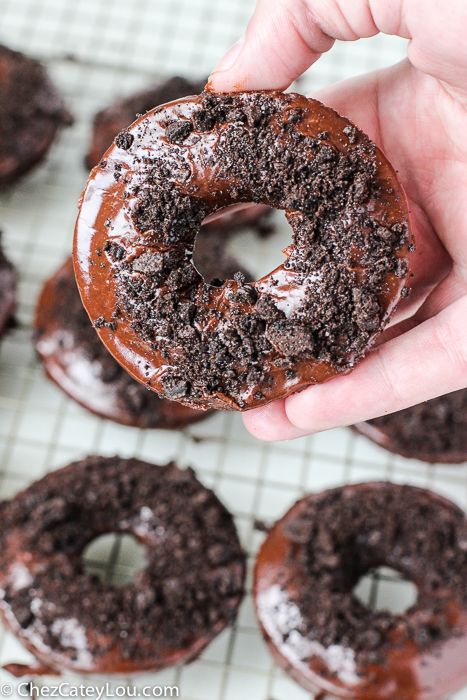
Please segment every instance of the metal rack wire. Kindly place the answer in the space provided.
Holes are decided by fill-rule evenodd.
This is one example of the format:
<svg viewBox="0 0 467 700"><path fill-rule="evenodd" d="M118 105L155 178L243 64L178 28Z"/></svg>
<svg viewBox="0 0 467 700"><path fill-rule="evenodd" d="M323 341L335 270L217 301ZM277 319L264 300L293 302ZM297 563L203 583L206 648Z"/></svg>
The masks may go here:
<svg viewBox="0 0 467 700"><path fill-rule="evenodd" d="M18 267L20 278L19 326L2 342L0 357L0 499L8 497L48 471L92 453L132 455L160 463L170 459L195 468L202 481L213 489L234 513L242 540L251 561L264 535L254 529L255 519L276 520L297 498L309 491L350 482L384 479L431 487L467 507L467 467L428 466L391 455L345 429L287 443L260 444L245 432L239 414L220 413L198 425L180 432L144 431L122 427L94 417L72 402L46 379L33 354L29 324L40 285L70 252L77 200L87 179L83 164L93 113L119 95L129 94L155 76L183 75L205 76L230 45L241 35L254 8L254 0L0 0L0 41L45 60L76 118L75 126L65 132L44 165L12 191L0 198L0 222L8 255ZM130 686L178 684L183 700L242 700L246 697L261 700L303 700L310 697L274 666L258 631L250 596L246 597L235 629L226 630L194 664L137 680L125 679ZM379 37L354 44L339 44L304 76L299 91L312 91L342 78L393 63L405 56L405 42L391 37ZM89 565L102 571L109 581L130 575L135 562L127 545L114 538L113 544L93 553ZM377 572L361 584L361 592L374 605L382 598L400 602L410 595L405 582L391 572ZM241 239L233 244L240 257L246 247L249 258L268 264L286 231L282 228L277 237L265 242ZM0 630L0 664L31 658L11 635ZM9 679L0 671L0 683ZM467 700L466 691L455 700Z"/></svg>

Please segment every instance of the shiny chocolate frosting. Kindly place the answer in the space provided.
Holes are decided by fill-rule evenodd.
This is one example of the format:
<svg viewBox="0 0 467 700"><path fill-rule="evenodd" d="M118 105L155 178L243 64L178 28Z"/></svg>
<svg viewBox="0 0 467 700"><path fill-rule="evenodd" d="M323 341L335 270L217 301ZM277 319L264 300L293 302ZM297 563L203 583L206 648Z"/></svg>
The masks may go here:
<svg viewBox="0 0 467 700"><path fill-rule="evenodd" d="M378 148L348 120L318 102L296 94L258 92L227 95L207 92L154 109L118 135L99 165L92 172L81 200L75 236L74 258L77 281L84 304L106 347L131 375L161 395L191 407L248 410L353 369L389 321L401 296L407 295L408 255L411 244L406 198L393 168ZM293 243L284 251L286 262L260 280L248 285L242 275L208 284L191 260L196 237L203 219L222 208L244 202L254 202L285 210L293 232Z"/></svg>

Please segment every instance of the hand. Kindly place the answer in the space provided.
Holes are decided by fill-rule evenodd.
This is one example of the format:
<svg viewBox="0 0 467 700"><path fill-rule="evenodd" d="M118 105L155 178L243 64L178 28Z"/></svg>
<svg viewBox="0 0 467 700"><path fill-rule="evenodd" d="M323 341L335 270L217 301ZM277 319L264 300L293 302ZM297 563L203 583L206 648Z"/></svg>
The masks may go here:
<svg viewBox="0 0 467 700"><path fill-rule="evenodd" d="M409 38L408 59L393 67L333 85L312 95L354 121L382 148L399 173L409 199L417 250L412 259L413 282L411 296L399 306L398 312L378 344L353 372L244 414L245 425L252 434L265 441L290 439L383 415L467 386L467 41L467 2L461 0L338 0L260 0L243 39L225 56L211 77L212 88L219 91L251 89L284 89L326 51L330 49L335 39L352 40L382 32Z"/></svg>

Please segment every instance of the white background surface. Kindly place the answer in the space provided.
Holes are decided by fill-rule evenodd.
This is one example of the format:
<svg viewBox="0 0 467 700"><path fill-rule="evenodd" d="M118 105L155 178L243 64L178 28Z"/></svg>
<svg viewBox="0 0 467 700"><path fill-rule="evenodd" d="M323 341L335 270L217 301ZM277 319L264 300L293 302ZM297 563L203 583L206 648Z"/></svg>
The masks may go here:
<svg viewBox="0 0 467 700"><path fill-rule="evenodd" d="M220 57L242 33L255 5L252 0L0 0L0 41L45 60L77 121L64 133L45 164L12 191L0 198L0 221L7 253L20 270L20 326L3 341L0 354L0 498L6 498L47 472L92 453L140 457L160 464L173 458L183 465L193 465L202 481L213 489L234 513L243 543L252 558L263 536L253 530L254 518L277 519L301 494L345 483L385 479L428 487L443 494L465 508L467 501L467 466L437 467L396 457L343 429L289 443L261 444L248 435L238 414L219 413L201 424L181 432L147 431L126 428L95 418L75 404L45 378L33 352L29 324L40 285L70 253L77 200L87 179L83 165L93 113L118 95L124 95L147 83L152 77L174 75L207 76ZM194 664L139 681L139 685L179 684L183 700L300 700L311 697L275 668L257 629L249 595L241 608L236 630L226 630ZM396 62L405 56L406 42L392 37L379 37L354 44L338 44L307 73L299 91L314 90L331 82ZM257 274L273 267L288 230L264 243L246 235L234 242L235 250ZM0 629L0 664L30 658L14 638ZM110 557L114 574L125 574L132 555L116 542ZM402 598L406 592L403 584L394 585L390 595ZM7 674L0 672L0 682L12 682ZM388 594L384 583L378 595ZM455 698L467 700L467 691ZM206 437L197 443L191 436Z"/></svg>

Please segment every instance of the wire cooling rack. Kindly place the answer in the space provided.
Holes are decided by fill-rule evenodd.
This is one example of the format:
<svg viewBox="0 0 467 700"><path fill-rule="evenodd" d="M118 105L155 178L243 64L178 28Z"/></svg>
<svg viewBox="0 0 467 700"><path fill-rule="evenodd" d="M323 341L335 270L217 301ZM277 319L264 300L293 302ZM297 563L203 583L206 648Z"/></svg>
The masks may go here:
<svg viewBox="0 0 467 700"><path fill-rule="evenodd" d="M203 423L179 432L144 431L122 427L94 417L75 404L46 379L34 355L29 324L40 286L70 252L78 197L87 179L83 165L93 113L119 95L125 95L147 83L151 77L177 74L206 77L221 56L242 33L254 8L253 0L0 0L0 41L44 60L76 117L75 126L65 131L45 163L11 192L0 197L0 219L6 250L20 272L18 325L2 343L0 357L0 498L7 498L43 474L92 453L138 457L159 463L174 459L182 465L193 465L202 481L214 490L233 512L251 563L263 536L253 528L256 519L275 520L302 494L349 482L384 479L428 487L467 507L467 466L430 466L393 456L344 428L287 443L262 444L248 435L238 414L220 412ZM196 663L140 679L117 681L131 687L174 685L178 687L183 700L298 700L311 697L275 667L255 624L251 596L245 597L235 629L228 629L215 640ZM395 38L382 36L352 44L338 44L305 75L299 91L312 91L334 81L397 62L405 56L406 43ZM116 584L128 579L138 562L135 549L128 541L110 537L92 547L87 553L88 567ZM358 593L371 604L401 610L413 601L412 586L390 571L378 571L361 582ZM262 242L246 233L233 243L235 250L258 275L271 267L289 232L281 222L277 236ZM0 630L0 663L30 661L30 657L10 634ZM0 684L11 682L9 675L0 671ZM466 691L457 694L456 700L467 700ZM13 697L19 697L13 682ZM79 679L80 684L97 681Z"/></svg>

